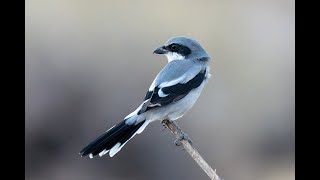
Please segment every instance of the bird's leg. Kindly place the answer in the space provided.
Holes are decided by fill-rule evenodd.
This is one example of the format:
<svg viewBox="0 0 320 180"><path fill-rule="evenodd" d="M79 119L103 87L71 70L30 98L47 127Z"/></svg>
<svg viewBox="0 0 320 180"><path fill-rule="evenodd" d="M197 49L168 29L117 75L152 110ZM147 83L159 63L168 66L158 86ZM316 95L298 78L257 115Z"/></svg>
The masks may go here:
<svg viewBox="0 0 320 180"><path fill-rule="evenodd" d="M166 119L162 121L162 124L166 126L165 127L169 128L176 136L177 138L174 143L178 146L180 146L182 144L181 141L184 140L188 141L192 146L192 141L186 133L182 131L180 127L173 121Z"/></svg>
<svg viewBox="0 0 320 180"><path fill-rule="evenodd" d="M164 131L167 127L163 122L162 124L164 128L164 129L161 130Z"/></svg>

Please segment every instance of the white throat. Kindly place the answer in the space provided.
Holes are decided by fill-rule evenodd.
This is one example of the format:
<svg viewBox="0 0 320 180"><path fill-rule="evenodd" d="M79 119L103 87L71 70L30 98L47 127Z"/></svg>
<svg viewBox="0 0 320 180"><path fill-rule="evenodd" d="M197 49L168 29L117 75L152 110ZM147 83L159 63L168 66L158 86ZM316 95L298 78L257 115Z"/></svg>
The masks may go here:
<svg viewBox="0 0 320 180"><path fill-rule="evenodd" d="M185 56L183 56L175 52L167 52L169 53L165 54L167 56L168 62L170 62L174 60L184 60L185 58Z"/></svg>

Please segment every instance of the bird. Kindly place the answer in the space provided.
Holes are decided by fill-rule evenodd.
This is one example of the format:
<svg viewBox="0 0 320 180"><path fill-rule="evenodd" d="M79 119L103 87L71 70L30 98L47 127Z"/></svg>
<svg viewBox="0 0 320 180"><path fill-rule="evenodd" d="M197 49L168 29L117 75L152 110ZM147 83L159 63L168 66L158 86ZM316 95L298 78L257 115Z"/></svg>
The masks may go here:
<svg viewBox="0 0 320 180"><path fill-rule="evenodd" d="M102 156L108 153L111 158L120 151L126 143L136 135L142 133L149 123L159 120L161 121L166 119L172 121L174 121L182 117L185 113L191 109L199 97L206 84L211 75L209 71L210 71L209 63L212 59L200 43L191 37L181 36L176 36L169 39L161 46L155 49L153 54L157 54L166 55L168 62L157 75L148 90L140 106L134 111L128 115L119 123L113 126L101 135L84 147L80 152L82 157L87 155L91 158L97 155ZM183 138L188 138L186 137L181 137L180 140Z"/></svg>

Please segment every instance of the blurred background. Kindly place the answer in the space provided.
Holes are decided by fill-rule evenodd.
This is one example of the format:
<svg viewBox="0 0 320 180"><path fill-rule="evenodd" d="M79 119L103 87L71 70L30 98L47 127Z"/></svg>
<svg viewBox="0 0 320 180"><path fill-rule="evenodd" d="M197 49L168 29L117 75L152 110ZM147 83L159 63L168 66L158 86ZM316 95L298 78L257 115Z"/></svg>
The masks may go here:
<svg viewBox="0 0 320 180"><path fill-rule="evenodd" d="M206 175L183 149L174 145L175 137L158 122L151 123L142 134L136 136L113 159L106 156L91 159L87 157L81 158L79 152L85 145L115 124L119 122L139 105L155 76L167 62L166 57L152 54L153 50L161 45L172 36L189 36L199 41L214 59L211 65L213 75L193 109L177 122L193 140L196 148L224 180L294 180L295 160L294 155L295 103L295 0L201 0L197 1L183 0L172 1L164 0L160 1L138 0L134 1L88 0L27 0L25 30L26 38L25 93L26 97L25 124L25 174L27 180L104 179L127 180L132 179L145 180L182 179L186 180L201 179L208 179Z"/></svg>

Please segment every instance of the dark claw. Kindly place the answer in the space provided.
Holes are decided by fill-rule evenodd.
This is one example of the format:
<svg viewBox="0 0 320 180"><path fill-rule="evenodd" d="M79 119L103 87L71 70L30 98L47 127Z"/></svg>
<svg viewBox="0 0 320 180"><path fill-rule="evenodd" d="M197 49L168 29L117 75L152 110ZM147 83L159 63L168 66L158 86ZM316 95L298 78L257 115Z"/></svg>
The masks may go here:
<svg viewBox="0 0 320 180"><path fill-rule="evenodd" d="M175 143L176 146L181 146L182 142L181 144L181 141L184 140L188 141L192 146L193 142L192 141L187 134L181 131L180 134L180 136L176 139L174 143Z"/></svg>
<svg viewBox="0 0 320 180"><path fill-rule="evenodd" d="M165 129L160 130L163 131L167 128L167 127L163 122L162 124L164 128Z"/></svg>
<svg viewBox="0 0 320 180"><path fill-rule="evenodd" d="M174 141L174 142L176 146L181 146L182 145L181 140L182 140L181 136Z"/></svg>

